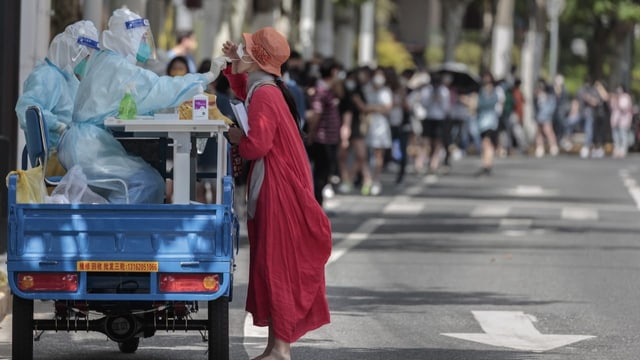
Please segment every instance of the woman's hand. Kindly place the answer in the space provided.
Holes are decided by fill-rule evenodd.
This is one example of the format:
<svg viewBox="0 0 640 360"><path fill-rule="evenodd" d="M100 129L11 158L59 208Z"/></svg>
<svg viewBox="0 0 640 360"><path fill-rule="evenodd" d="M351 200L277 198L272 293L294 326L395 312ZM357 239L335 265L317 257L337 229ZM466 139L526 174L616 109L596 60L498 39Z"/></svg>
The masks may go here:
<svg viewBox="0 0 640 360"><path fill-rule="evenodd" d="M242 130L240 128L234 127L230 127L228 131L228 138L231 144L238 144L244 134Z"/></svg>
<svg viewBox="0 0 640 360"><path fill-rule="evenodd" d="M239 57L237 53L238 45L231 41L226 41L223 45L222 50L224 55L226 56L233 61L238 60L239 60Z"/></svg>

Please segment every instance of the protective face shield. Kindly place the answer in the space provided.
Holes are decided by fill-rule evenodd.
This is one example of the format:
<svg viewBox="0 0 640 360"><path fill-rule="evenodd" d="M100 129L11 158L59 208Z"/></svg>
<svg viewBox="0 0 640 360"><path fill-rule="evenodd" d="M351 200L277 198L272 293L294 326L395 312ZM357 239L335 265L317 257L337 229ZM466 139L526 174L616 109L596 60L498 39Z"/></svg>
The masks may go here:
<svg viewBox="0 0 640 360"><path fill-rule="evenodd" d="M53 39L50 45L48 55L49 60L60 68L70 73L75 73L81 76L84 74L84 65L80 63L86 63L86 59L96 50L99 50L98 35L97 30L91 21L83 20L70 25Z"/></svg>
<svg viewBox="0 0 640 360"><path fill-rule="evenodd" d="M77 76L82 77L84 76L88 59L94 50L99 50L98 42L97 41L84 36L80 36L77 41L78 44L81 45L80 50L76 55L72 57L72 64L75 64L74 68L74 72Z"/></svg>
<svg viewBox="0 0 640 360"><path fill-rule="evenodd" d="M124 56L129 61L134 64L136 61L145 62L156 57L156 50L153 37L149 25L149 21L140 17L140 16L126 8L122 8L114 11L109 20L108 29L103 32L101 47L115 52Z"/></svg>
<svg viewBox="0 0 640 360"><path fill-rule="evenodd" d="M139 62L144 63L150 59L156 60L156 52L155 45L152 33L150 29L148 19L141 19L136 19L125 22L125 26L127 30L134 31L138 32L139 30L143 29L142 37L140 41L136 55L136 60Z"/></svg>

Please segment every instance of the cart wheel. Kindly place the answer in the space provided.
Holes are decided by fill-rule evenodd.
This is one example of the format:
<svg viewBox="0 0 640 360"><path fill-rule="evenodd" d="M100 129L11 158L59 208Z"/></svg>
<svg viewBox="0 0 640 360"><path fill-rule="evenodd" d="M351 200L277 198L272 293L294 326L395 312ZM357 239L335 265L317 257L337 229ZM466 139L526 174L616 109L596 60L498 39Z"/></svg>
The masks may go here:
<svg viewBox="0 0 640 360"><path fill-rule="evenodd" d="M33 360L33 300L21 298L13 294L12 327L12 358L14 359Z"/></svg>
<svg viewBox="0 0 640 360"><path fill-rule="evenodd" d="M208 360L229 360L229 297L223 296L219 298L208 302Z"/></svg>
<svg viewBox="0 0 640 360"><path fill-rule="evenodd" d="M122 342L118 342L118 346L119 350L123 353L134 353L137 349L139 345L140 338L139 337L135 337Z"/></svg>

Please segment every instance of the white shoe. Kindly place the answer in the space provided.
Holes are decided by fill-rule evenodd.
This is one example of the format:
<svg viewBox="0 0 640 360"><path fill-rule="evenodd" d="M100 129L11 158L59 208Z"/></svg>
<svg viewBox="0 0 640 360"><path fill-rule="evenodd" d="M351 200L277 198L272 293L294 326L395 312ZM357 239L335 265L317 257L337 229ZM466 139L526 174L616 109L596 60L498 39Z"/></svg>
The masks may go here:
<svg viewBox="0 0 640 360"><path fill-rule="evenodd" d="M370 192L372 196L376 196L381 194L382 188L380 184L376 182L371 187L371 192Z"/></svg>
<svg viewBox="0 0 640 360"><path fill-rule="evenodd" d="M331 184L327 184L323 189L323 197L327 199L333 198L335 196L335 192L332 185Z"/></svg>
<svg viewBox="0 0 640 360"><path fill-rule="evenodd" d="M589 157L590 152L588 147L582 147L580 151L580 157L584 159Z"/></svg>
<svg viewBox="0 0 640 360"><path fill-rule="evenodd" d="M558 146L551 146L550 149L550 155L553 156L557 156L559 152L559 150Z"/></svg>
<svg viewBox="0 0 640 360"><path fill-rule="evenodd" d="M542 147L536 147L535 154L536 157L538 158L542 158L544 156L545 152L544 148Z"/></svg>
<svg viewBox="0 0 640 360"><path fill-rule="evenodd" d="M594 150L592 154L592 157L597 158L603 158L605 154L605 152L603 148L599 147Z"/></svg>

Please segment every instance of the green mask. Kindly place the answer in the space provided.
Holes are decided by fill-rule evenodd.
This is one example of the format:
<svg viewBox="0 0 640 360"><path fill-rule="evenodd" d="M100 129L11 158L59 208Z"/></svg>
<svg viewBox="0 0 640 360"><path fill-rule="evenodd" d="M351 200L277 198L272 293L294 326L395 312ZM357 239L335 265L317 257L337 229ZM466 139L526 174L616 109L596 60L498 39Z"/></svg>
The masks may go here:
<svg viewBox="0 0 640 360"><path fill-rule="evenodd" d="M74 73L80 77L83 77L85 74L86 66L87 62L87 58L86 57L78 63L74 68Z"/></svg>

